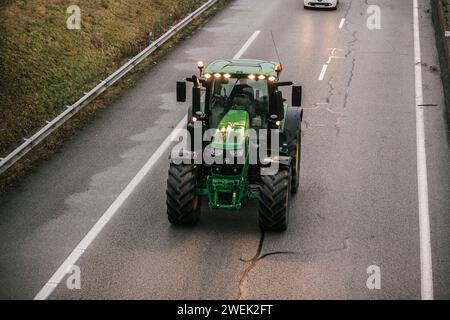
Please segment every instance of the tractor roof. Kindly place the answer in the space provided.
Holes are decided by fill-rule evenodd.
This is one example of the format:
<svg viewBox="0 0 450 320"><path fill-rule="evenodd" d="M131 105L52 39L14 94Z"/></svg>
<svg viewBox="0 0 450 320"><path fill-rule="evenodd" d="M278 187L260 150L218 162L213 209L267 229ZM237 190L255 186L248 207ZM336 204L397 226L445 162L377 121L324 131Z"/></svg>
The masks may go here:
<svg viewBox="0 0 450 320"><path fill-rule="evenodd" d="M258 75L273 76L277 77L278 75L274 68L280 63L272 61L266 61L251 59L221 59L213 62L205 69L205 73L219 73L240 74L244 74L248 75L253 74Z"/></svg>

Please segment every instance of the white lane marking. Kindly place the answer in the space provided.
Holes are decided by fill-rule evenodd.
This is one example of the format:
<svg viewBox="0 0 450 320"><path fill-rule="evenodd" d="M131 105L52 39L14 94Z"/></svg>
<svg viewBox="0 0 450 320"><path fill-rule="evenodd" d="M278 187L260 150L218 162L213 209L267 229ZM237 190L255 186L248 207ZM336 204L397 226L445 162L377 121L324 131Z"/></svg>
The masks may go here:
<svg viewBox="0 0 450 320"><path fill-rule="evenodd" d="M339 28L340 29L342 29L344 26L346 19L344 18L343 17L340 23Z"/></svg>
<svg viewBox="0 0 450 320"><path fill-rule="evenodd" d="M258 30L254 32L254 33L247 41L244 45L233 58L233 59L237 59L241 58L241 57L247 50L253 42L258 36L260 33L260 31Z"/></svg>
<svg viewBox="0 0 450 320"><path fill-rule="evenodd" d="M82 255L93 242L98 235L138 186L160 158L167 150L177 135L180 129L184 127L187 121L187 115L179 123L175 128L159 147L147 162L140 170L127 186L120 194L106 211L76 247L34 298L34 300L44 300L49 297ZM256 31L244 45L235 56L235 60L241 57L260 33L260 32Z"/></svg>
<svg viewBox="0 0 450 320"><path fill-rule="evenodd" d="M416 123L417 157L418 192L419 214L420 242L421 281L421 296L423 300L433 300L434 296L433 289L432 255L431 250L430 218L429 213L428 189L427 172L427 164L425 142L424 112L423 107L423 91L420 34L418 1L414 0L413 4L414 8L414 39L415 69Z"/></svg>
<svg viewBox="0 0 450 320"><path fill-rule="evenodd" d="M324 64L322 68L321 72L319 76L319 79L317 80L322 81L324 79L328 66L328 64Z"/></svg>
<svg viewBox="0 0 450 320"><path fill-rule="evenodd" d="M344 51L343 49L333 48L328 48L329 51L330 49L330 56L329 56L327 61L323 66L318 80L321 81L323 81L329 64L331 64L333 58L334 59L344 59L344 57L337 56L335 55L337 52Z"/></svg>
<svg viewBox="0 0 450 320"><path fill-rule="evenodd" d="M343 52L347 50L336 48L328 48L326 49L330 50L330 54L333 55L334 55L338 52Z"/></svg>
<svg viewBox="0 0 450 320"><path fill-rule="evenodd" d="M344 59L344 57L334 56L330 56L326 63L329 64L331 63L332 59Z"/></svg>
<svg viewBox="0 0 450 320"><path fill-rule="evenodd" d="M92 243L105 226L142 181L160 158L166 151L174 140L181 129L185 126L187 120L187 116L181 121L150 158L147 162L105 212L82 240L49 280L35 297L35 300L46 300L50 295L61 282L67 273Z"/></svg>

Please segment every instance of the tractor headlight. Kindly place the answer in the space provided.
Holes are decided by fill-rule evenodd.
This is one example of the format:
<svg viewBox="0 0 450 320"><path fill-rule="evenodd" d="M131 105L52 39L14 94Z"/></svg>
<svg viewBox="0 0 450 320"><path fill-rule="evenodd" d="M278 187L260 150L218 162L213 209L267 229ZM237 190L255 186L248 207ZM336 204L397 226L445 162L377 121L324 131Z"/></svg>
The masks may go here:
<svg viewBox="0 0 450 320"><path fill-rule="evenodd" d="M273 162L277 162L279 161L279 157L275 156L271 157L267 157L263 158L261 162L263 165L267 165L273 163Z"/></svg>

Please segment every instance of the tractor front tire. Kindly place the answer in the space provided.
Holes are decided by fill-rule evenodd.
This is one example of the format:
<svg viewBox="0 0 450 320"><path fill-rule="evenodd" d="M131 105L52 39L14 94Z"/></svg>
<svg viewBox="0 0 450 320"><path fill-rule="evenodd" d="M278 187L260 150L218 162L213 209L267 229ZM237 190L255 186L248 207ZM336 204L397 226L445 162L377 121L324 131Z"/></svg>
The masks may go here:
<svg viewBox="0 0 450 320"><path fill-rule="evenodd" d="M282 169L276 175L261 176L262 184L260 188L259 209L259 224L261 229L267 231L284 231L287 229L289 214L290 200L292 175L289 169Z"/></svg>
<svg viewBox="0 0 450 320"><path fill-rule="evenodd" d="M167 209L168 219L171 224L183 226L186 225L194 225L198 223L200 216L201 199L196 193L196 183L197 179L196 174L196 169L194 165L179 165L171 164L169 170L167 185Z"/></svg>

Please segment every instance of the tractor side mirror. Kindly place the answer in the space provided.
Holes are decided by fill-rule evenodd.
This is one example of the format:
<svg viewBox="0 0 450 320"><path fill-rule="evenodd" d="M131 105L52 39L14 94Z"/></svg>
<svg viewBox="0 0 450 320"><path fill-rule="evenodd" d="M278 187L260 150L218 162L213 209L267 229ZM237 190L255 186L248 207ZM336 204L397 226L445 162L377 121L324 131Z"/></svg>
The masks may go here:
<svg viewBox="0 0 450 320"><path fill-rule="evenodd" d="M193 99L192 106L193 114L195 114L200 111L201 111L201 88L199 87L193 87L192 98Z"/></svg>
<svg viewBox="0 0 450 320"><path fill-rule="evenodd" d="M283 118L284 110L284 105L282 93L281 91L275 90L271 96L269 107L269 108L270 115L275 115L279 118L277 119L281 119Z"/></svg>
<svg viewBox="0 0 450 320"><path fill-rule="evenodd" d="M284 110L284 103L282 93L281 91L277 91L275 92L276 104L276 108L275 113L278 117L278 119L282 119L283 118Z"/></svg>
<svg viewBox="0 0 450 320"><path fill-rule="evenodd" d="M177 81L176 93L177 97L177 102L186 102L186 82L184 81Z"/></svg>
<svg viewBox="0 0 450 320"><path fill-rule="evenodd" d="M302 87L300 86L293 86L292 89L292 106L297 107L301 107L302 103Z"/></svg>

